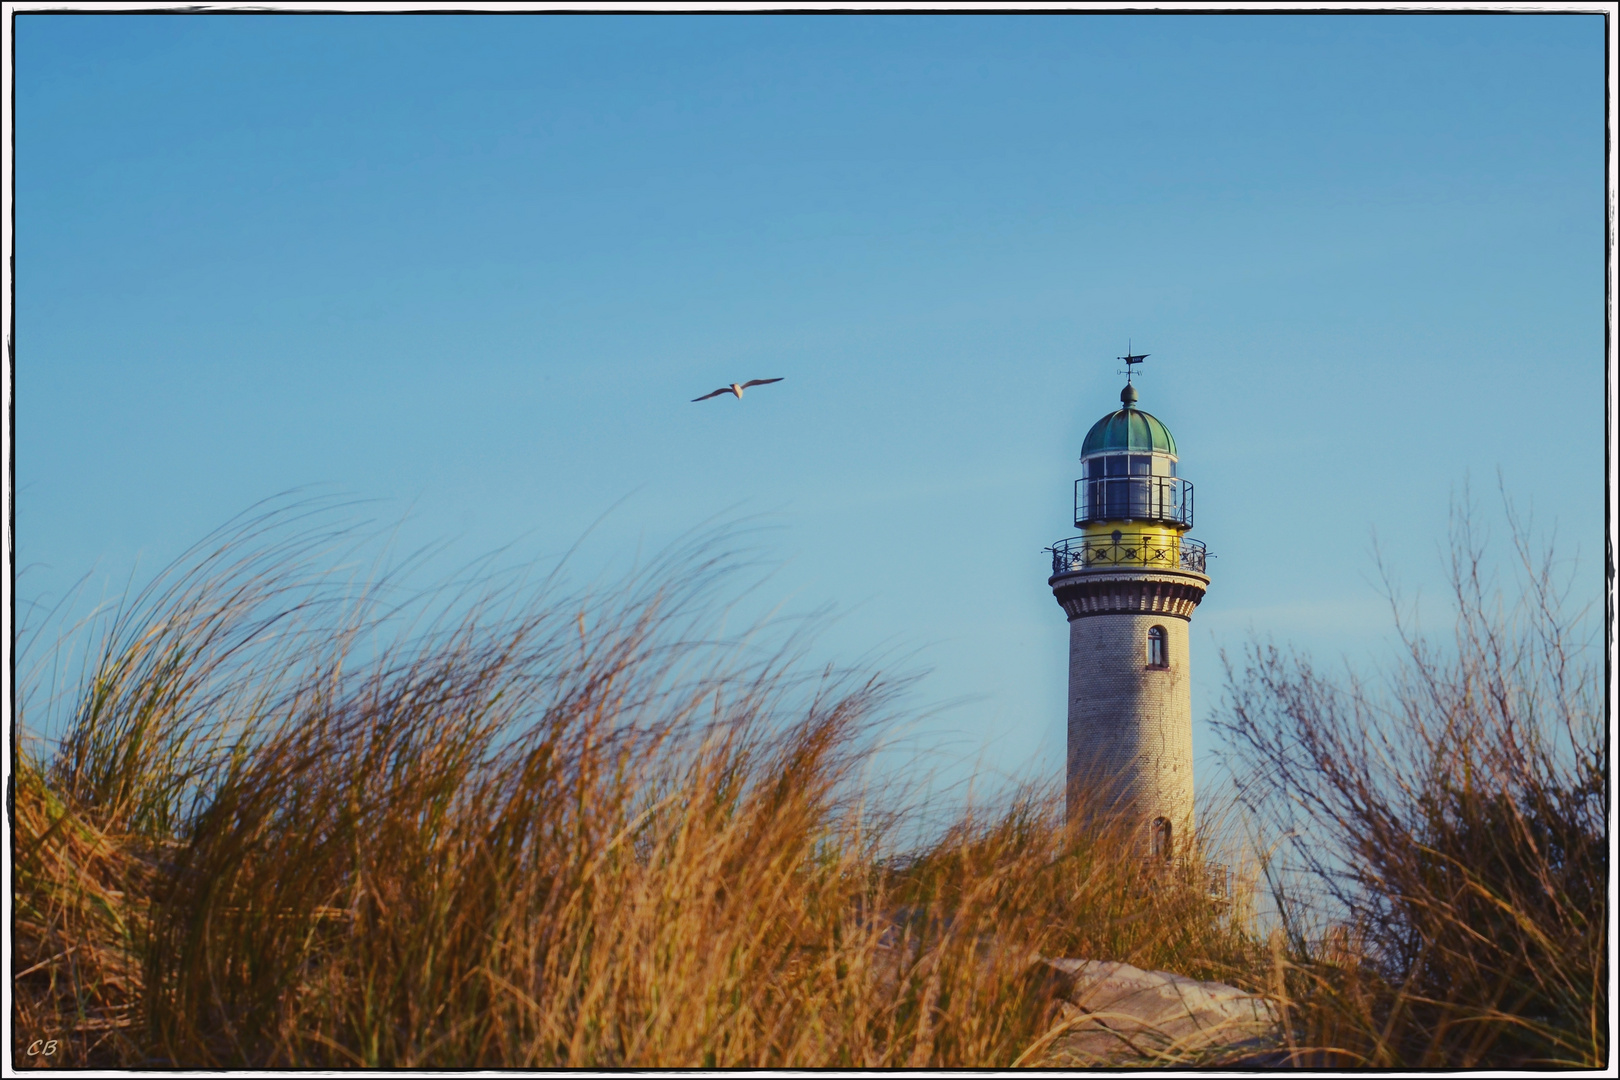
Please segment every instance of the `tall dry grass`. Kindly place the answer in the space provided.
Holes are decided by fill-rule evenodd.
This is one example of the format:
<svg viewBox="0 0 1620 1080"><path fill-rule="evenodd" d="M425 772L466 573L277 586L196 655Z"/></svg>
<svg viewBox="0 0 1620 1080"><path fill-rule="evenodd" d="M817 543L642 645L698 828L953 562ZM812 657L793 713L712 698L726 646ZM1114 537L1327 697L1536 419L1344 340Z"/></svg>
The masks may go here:
<svg viewBox="0 0 1620 1080"><path fill-rule="evenodd" d="M1597 656L1564 606L1555 567L1514 532L1522 586L1500 594L1469 516L1454 532L1456 635L1444 643L1407 631L1405 660L1381 682L1328 678L1299 656L1259 647L1232 674L1222 722L1254 828L1290 834L1267 869L1282 931L1263 943L1245 898L1219 903L1204 890L1197 860L1148 872L1125 831L1065 828L1056 790L1025 790L922 834L904 769L879 775L878 739L895 707L896 687L859 672L808 667L798 638L718 633L734 552L697 544L607 589L575 593L474 567L448 586L417 593L370 562L320 507L273 509L211 538L125 604L61 637L23 677L18 729L57 735L52 745L23 739L14 779L14 1062L16 1066L988 1066L1046 1063L1065 987L1036 956L1089 957L1236 983L1279 1001L1297 1063L1421 1067L1601 1066L1607 1062L1608 764ZM57 1039L55 1055L26 1054L41 1039Z"/></svg>
<svg viewBox="0 0 1620 1080"><path fill-rule="evenodd" d="M1241 981L1257 969L1255 942L1192 874L1149 878L1123 837L1064 828L1057 791L1024 791L994 809L967 810L933 839L915 842L903 773L877 776L874 751L896 688L863 673L807 667L796 638L771 647L717 635L714 602L733 556L712 546L689 548L604 592L564 593L554 578L529 586L482 568L454 587L413 595L388 574L333 574L324 567L355 564L353 544L296 508L247 519L208 541L129 603L62 642L90 641L82 663L24 700L20 725L62 730L53 751L23 756L17 771L15 1064L213 1066L987 1066L1037 1062L1064 987L1033 959L1076 954ZM58 1037L58 1055L26 1056L25 1046Z"/></svg>
<svg viewBox="0 0 1620 1080"><path fill-rule="evenodd" d="M1453 630L1448 640L1422 634L1398 601L1394 606L1404 651L1399 663L1378 680L1326 675L1302 656L1258 645L1229 673L1227 701L1220 717L1253 821L1283 836L1270 879L1287 937L1278 941L1278 994L1288 1002L1303 1060L1351 1066L1483 1068L1605 1067L1609 1056L1608 936L1610 779L1601 653L1583 611L1569 609L1570 570L1530 541L1531 529L1507 507L1511 581L1497 578L1478 516L1465 502L1453 516L1451 543Z"/></svg>

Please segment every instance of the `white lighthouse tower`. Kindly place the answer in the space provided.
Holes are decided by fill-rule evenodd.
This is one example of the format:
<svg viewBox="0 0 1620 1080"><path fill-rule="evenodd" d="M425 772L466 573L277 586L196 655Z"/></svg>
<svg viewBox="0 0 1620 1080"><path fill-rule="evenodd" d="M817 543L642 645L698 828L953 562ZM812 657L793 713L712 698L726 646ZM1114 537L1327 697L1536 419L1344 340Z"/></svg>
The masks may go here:
<svg viewBox="0 0 1620 1080"><path fill-rule="evenodd" d="M1074 522L1083 534L1054 544L1051 589L1068 617L1070 630L1067 767L1069 813L1106 811L1139 832L1144 848L1168 858L1194 824L1189 649L1189 622L1208 585L1204 545L1185 535L1193 523L1193 484L1180 477L1176 443L1163 422L1136 407L1138 395L1129 379L1120 396L1122 407L1097 420L1086 436L1081 450L1082 476L1075 483ZM1146 354L1124 357L1128 365L1139 364Z"/></svg>

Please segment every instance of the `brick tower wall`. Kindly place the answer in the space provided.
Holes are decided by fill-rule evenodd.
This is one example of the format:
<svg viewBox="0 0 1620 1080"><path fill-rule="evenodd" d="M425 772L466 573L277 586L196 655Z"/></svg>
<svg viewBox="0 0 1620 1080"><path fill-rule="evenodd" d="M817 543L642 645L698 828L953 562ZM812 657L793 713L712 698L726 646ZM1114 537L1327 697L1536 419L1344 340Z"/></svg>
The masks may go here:
<svg viewBox="0 0 1620 1080"><path fill-rule="evenodd" d="M1111 806L1142 824L1145 837L1148 823L1161 816L1171 820L1176 840L1190 836L1193 823L1193 781L1188 620L1166 612L1092 614L1071 618L1067 761L1071 817L1078 806ZM1165 628L1168 668L1149 667L1148 632L1154 625Z"/></svg>

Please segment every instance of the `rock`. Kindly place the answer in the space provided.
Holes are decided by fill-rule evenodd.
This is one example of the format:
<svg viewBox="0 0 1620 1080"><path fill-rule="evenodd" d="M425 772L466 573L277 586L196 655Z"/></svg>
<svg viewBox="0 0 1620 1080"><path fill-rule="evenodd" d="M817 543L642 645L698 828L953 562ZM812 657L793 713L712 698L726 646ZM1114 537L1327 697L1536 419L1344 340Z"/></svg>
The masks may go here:
<svg viewBox="0 0 1620 1080"><path fill-rule="evenodd" d="M1042 1056L1042 1065L1222 1064L1257 1066L1284 1064L1287 1058L1275 1008L1263 998L1223 983L1197 980L1167 972L1143 970L1124 963L1045 958L1044 963L1072 980Z"/></svg>

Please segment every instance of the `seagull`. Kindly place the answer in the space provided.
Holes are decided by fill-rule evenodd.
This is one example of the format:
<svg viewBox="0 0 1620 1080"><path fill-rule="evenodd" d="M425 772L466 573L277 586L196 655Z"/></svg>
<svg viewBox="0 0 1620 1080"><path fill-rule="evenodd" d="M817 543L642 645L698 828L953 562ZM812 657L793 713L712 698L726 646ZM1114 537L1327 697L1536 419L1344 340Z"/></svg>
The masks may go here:
<svg viewBox="0 0 1620 1080"><path fill-rule="evenodd" d="M703 401L724 394L732 394L739 399L743 396L743 391L747 388L782 381L782 377L765 379L755 379L741 384L733 383L729 385L715 390L698 398L692 399L693 402Z"/></svg>

